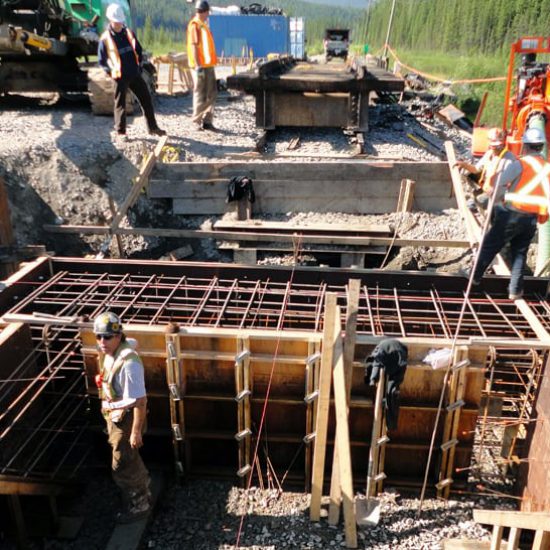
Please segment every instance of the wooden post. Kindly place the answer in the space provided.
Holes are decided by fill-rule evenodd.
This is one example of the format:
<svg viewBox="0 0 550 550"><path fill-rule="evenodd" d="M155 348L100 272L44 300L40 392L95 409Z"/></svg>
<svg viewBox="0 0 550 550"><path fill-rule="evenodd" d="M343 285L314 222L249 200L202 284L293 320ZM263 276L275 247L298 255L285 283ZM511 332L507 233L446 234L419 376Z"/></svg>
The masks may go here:
<svg viewBox="0 0 550 550"><path fill-rule="evenodd" d="M340 484L342 495L346 544L347 548L357 548L357 539L355 505L353 487L351 455L349 432L349 426L346 381L344 363L344 353L342 339L338 334L334 349L334 368L333 373L336 426L336 433L335 444L338 448L338 464ZM337 320L335 333L341 332L340 324ZM340 315L339 307L335 316L339 319Z"/></svg>
<svg viewBox="0 0 550 550"><path fill-rule="evenodd" d="M319 522L320 516L322 491L323 487L326 447L330 398L334 344L334 329L336 322L336 309L337 297L336 293L328 292L325 297L325 309L323 333L323 344L319 385L319 396L317 402L316 434L315 439L313 462L312 483L310 507L310 520Z"/></svg>
<svg viewBox="0 0 550 550"><path fill-rule="evenodd" d="M397 213L407 212L411 212L414 199L414 193L416 182L412 180L408 179L402 179L401 184L398 200L397 209Z"/></svg>
<svg viewBox="0 0 550 550"><path fill-rule="evenodd" d="M361 281L358 279L350 279L348 288L344 348L344 365L346 389L346 404L349 405L353 370L353 361L355 353L357 319ZM339 474L339 465L338 446L334 445L332 477L331 481L329 513L328 520L330 525L335 525L339 522L339 517L341 497L341 486Z"/></svg>
<svg viewBox="0 0 550 550"><path fill-rule="evenodd" d="M117 245L119 256L121 258L125 258L123 245L122 241L122 238L120 234L115 234L115 237ZM113 198L109 195L108 198L109 207L113 220L116 215L116 209Z"/></svg>

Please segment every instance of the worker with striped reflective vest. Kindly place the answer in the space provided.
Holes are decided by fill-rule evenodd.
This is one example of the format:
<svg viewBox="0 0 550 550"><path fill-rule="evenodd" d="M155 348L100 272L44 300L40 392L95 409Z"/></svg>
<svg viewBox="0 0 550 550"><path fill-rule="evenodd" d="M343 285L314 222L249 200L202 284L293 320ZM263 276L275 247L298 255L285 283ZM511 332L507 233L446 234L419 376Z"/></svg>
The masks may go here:
<svg viewBox="0 0 550 550"><path fill-rule="evenodd" d="M455 166L464 169L477 182L483 193L476 192L475 203L484 208L487 208L497 176L505 170L509 164L516 160L515 155L506 148L506 135L505 131L497 127L489 129L487 136L488 140L488 148L484 155L480 158L476 164L461 160L457 161Z"/></svg>
<svg viewBox="0 0 550 550"><path fill-rule="evenodd" d="M515 300L523 296L523 274L526 263L529 246L536 232L537 223L545 223L548 219L548 212L550 204L550 165L542 155L546 141L545 132L537 128L528 128L522 137L523 148L521 157L506 168L497 178L494 190L494 205L491 226L483 240L476 268L473 274L473 284L478 286L484 273L500 250L508 243L510 244L511 260L511 277L509 287L509 298Z"/></svg>
<svg viewBox="0 0 550 550"><path fill-rule="evenodd" d="M217 87L215 69L217 62L216 50L212 34L207 24L210 8L209 3L205 0L198 0L195 5L196 15L190 22L187 29L187 49L189 66L192 70L194 87L193 102L193 113L192 120L197 130L216 130L213 124L214 105L217 95Z"/></svg>
<svg viewBox="0 0 550 550"><path fill-rule="evenodd" d="M127 337L123 332L120 318L112 312L106 312L99 315L94 321L94 331L101 356L99 374L95 377L101 400L101 409L107 424L107 430L112 451L112 475L123 496L124 510L116 516L119 523L128 523L142 518L150 512L150 480L148 472L138 451L143 444L142 436L145 429L147 400L144 381L144 366L136 350L137 342Z"/></svg>
<svg viewBox="0 0 550 550"><path fill-rule="evenodd" d="M139 102L145 117L148 131L151 135L165 135L165 131L160 129L157 124L150 91L142 75L141 65L143 60L142 48L134 32L124 25L125 21L125 13L119 4L114 3L109 5L106 11L106 16L109 21L109 25L100 38L98 49L98 62L100 66L115 82L114 111L116 137L122 140L126 140L126 99L128 88L132 91Z"/></svg>

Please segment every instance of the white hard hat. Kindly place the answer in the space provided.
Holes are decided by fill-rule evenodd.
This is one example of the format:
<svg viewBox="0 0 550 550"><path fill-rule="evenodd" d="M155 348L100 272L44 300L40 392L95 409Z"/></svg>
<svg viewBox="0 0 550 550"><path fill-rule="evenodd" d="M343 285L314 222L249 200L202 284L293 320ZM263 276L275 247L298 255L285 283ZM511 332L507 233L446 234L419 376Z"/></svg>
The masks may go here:
<svg viewBox="0 0 550 550"><path fill-rule="evenodd" d="M546 142L546 137L544 133L541 129L537 128L528 128L525 132L521 141L525 144L542 144Z"/></svg>
<svg viewBox="0 0 550 550"><path fill-rule="evenodd" d="M107 8L106 12L106 16L108 20L116 23L125 23L125 15L123 10L121 6L116 3L111 3Z"/></svg>
<svg viewBox="0 0 550 550"><path fill-rule="evenodd" d="M504 131L500 128L495 127L490 129L488 133L489 145L494 146L503 145L506 139L506 135Z"/></svg>

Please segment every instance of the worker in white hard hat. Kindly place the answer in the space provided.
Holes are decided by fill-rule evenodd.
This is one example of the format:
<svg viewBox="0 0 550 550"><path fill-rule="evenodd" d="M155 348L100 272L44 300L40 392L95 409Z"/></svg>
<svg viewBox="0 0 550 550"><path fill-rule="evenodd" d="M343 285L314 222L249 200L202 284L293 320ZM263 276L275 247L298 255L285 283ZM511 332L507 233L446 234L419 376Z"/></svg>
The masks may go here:
<svg viewBox="0 0 550 550"><path fill-rule="evenodd" d="M511 262L511 278L509 286L509 298L513 300L521 298L523 294L523 272L526 264L528 248L536 232L537 223L547 223L550 204L550 164L543 155L546 138L545 133L538 128L528 128L521 139L523 144L521 157L509 165L497 177L494 188L494 205L491 226L482 243L476 268L473 274L473 284L480 284L482 276L500 250L508 243L510 244Z"/></svg>
<svg viewBox="0 0 550 550"><path fill-rule="evenodd" d="M475 202L484 208L488 206L489 200L497 175L507 168L508 165L516 160L515 155L506 148L506 133L501 128L495 127L490 129L487 135L488 139L488 148L484 155L480 158L476 164L472 164L466 161L457 161L456 166L463 169L474 177L482 192L475 197Z"/></svg>
<svg viewBox="0 0 550 550"><path fill-rule="evenodd" d="M197 130L216 130L213 124L214 105L217 95L217 87L215 69L217 62L216 50L212 34L207 24L211 5L205 0L197 0L195 7L196 14L190 22L187 28L187 49L189 65L192 70L194 87L193 102L193 113L192 120Z"/></svg>
<svg viewBox="0 0 550 550"><path fill-rule="evenodd" d="M100 369L96 379L101 403L102 413L106 421L109 441L112 448L112 477L122 493L124 509L116 518L119 523L128 523L142 518L150 512L151 499L149 474L141 458L139 451L143 444L142 436L145 429L147 400L144 379L144 366L136 350L137 342L124 334L120 318L112 312L105 312L96 317L93 328L100 353Z"/></svg>
<svg viewBox="0 0 550 550"><path fill-rule="evenodd" d="M126 140L126 98L128 90L132 91L139 102L144 114L149 134L160 136L167 134L164 130L160 129L157 123L150 91L142 75L142 69L143 55L142 48L134 32L125 25L125 14L120 4L112 3L107 7L106 17L109 21L109 25L100 38L98 49L98 62L100 66L115 82L114 111L114 121L116 136L121 140Z"/></svg>

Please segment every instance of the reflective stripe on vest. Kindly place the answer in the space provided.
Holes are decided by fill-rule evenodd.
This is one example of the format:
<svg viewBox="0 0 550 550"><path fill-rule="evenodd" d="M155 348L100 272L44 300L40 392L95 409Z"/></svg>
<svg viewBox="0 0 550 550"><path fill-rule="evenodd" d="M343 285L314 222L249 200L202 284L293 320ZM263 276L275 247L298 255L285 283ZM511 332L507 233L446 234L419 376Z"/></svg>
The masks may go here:
<svg viewBox="0 0 550 550"><path fill-rule="evenodd" d="M117 349L111 365L108 369L105 366L105 358L101 367L102 385L100 398L110 402L121 400L123 396L116 392L113 383L113 381L116 375L122 368L125 362L130 359L142 363L141 359L135 350L127 342L122 342Z"/></svg>
<svg viewBox="0 0 550 550"><path fill-rule="evenodd" d="M187 33L187 42L188 60L190 68L195 68L198 66L207 68L216 66L217 60L214 41L209 27L196 16L189 22ZM199 43L197 44L198 56L198 61L194 57L194 52L192 40L193 31L193 27L197 27L199 39Z"/></svg>
<svg viewBox="0 0 550 550"><path fill-rule="evenodd" d="M112 78L117 79L121 78L122 74L122 66L119 51L109 29L108 29L101 35L101 40L106 42L108 57L107 62L111 70L111 74ZM130 45L132 46L137 65L139 66L139 57L136 48L136 40L135 36L129 28L125 28Z"/></svg>
<svg viewBox="0 0 550 550"><path fill-rule="evenodd" d="M488 165L490 166L484 165L481 172L480 179L481 186L484 192L491 193L493 188L493 179L497 172L503 158L508 151L509 150L505 147L498 156L493 155Z"/></svg>
<svg viewBox="0 0 550 550"><path fill-rule="evenodd" d="M506 193L504 198L505 202L509 203L516 209L541 216L547 216L550 198L550 163L546 162L541 158L531 156L527 156L519 159L522 165L522 173L519 181L511 192Z"/></svg>

